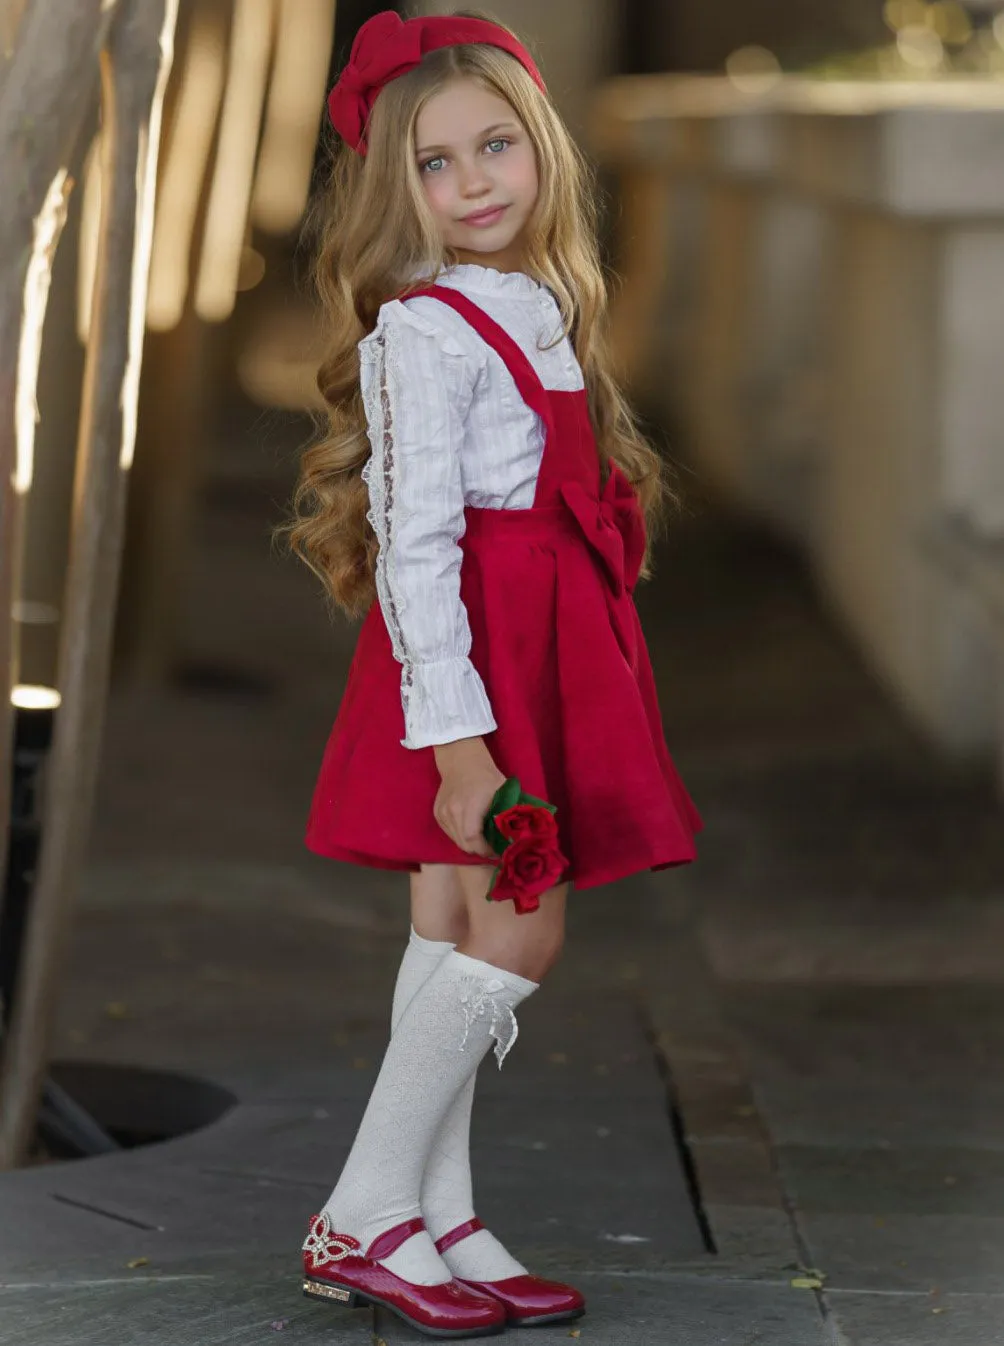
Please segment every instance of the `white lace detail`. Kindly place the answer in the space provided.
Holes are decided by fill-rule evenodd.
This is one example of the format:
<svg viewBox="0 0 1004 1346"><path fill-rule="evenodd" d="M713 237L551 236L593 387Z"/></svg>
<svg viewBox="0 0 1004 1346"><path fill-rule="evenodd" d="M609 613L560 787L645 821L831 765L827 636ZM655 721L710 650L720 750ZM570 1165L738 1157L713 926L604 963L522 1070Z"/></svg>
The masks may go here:
<svg viewBox="0 0 1004 1346"><path fill-rule="evenodd" d="M473 975L464 979L460 1001L464 1013L465 1027L459 1050L464 1051L471 1031L477 1021L490 1014L489 1035L495 1042L494 1050L500 1071L507 1055L518 1037L518 1025L512 1008L503 1000L496 999L497 993L506 990L504 983L497 979L485 982Z"/></svg>
<svg viewBox="0 0 1004 1346"><path fill-rule="evenodd" d="M538 299L550 296L550 292L543 284L524 272L505 272L471 263L464 263L445 268L435 279L435 284L444 284L459 289L491 294L496 294L512 298ZM417 278L432 280L432 268L424 268L419 271Z"/></svg>
<svg viewBox="0 0 1004 1346"><path fill-rule="evenodd" d="M392 518L401 516L401 506L395 499L394 425L389 380L396 376L396 367L392 369L392 348L379 330L372 338L380 379L370 382L364 397L367 424L375 430L379 427L381 454L381 472L373 472L374 456L367 461L361 475L368 488L371 504L366 516L374 529L380 547L375 570L375 580L395 659L402 664L401 698L406 724L413 681L412 666L407 656L395 592L395 562L391 544Z"/></svg>

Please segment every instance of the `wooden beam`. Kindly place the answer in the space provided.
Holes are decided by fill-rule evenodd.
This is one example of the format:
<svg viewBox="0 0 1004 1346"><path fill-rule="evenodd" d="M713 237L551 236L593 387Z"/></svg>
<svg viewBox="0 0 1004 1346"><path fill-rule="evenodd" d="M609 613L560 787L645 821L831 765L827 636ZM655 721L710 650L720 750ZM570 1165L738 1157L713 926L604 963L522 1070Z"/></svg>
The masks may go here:
<svg viewBox="0 0 1004 1346"><path fill-rule="evenodd" d="M68 163L97 80L98 53L114 13L115 1L80 0L54 5L48 0L19 0L5 8L7 46L0 53L0 221L0 876L5 873L10 802L12 723L10 699L17 661L12 636L11 608L16 597L23 491L15 488L18 442L16 410L20 343L24 317L26 282L38 218L61 169ZM34 388L21 389L22 395L33 399Z"/></svg>
<svg viewBox="0 0 1004 1346"><path fill-rule="evenodd" d="M57 987L77 882L85 857L100 756L123 536L128 467L133 451L163 97L172 59L178 0L120 0L101 60L104 193L93 309L85 370L71 540L58 681L62 699L50 761L41 850L11 1027L0 1076L0 1170L22 1162L30 1143L48 1059Z"/></svg>

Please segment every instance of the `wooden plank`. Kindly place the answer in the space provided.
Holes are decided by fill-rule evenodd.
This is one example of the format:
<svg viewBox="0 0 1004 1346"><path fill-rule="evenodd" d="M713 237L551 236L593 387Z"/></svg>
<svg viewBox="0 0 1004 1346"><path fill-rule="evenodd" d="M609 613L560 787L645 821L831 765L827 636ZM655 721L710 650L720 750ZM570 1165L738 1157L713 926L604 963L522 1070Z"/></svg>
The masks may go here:
<svg viewBox="0 0 1004 1346"><path fill-rule="evenodd" d="M134 438L162 101L172 58L178 0L121 0L101 60L105 198L103 202L93 311L85 372L72 533L58 682L62 698L51 758L41 852L12 1024L0 1078L0 1170L23 1160L31 1137L46 1066L55 996L75 886L85 854L96 782L107 691L124 524L127 474Z"/></svg>
<svg viewBox="0 0 1004 1346"><path fill-rule="evenodd" d="M48 0L20 2L4 6L4 48L0 76L0 198L0 874L5 873L10 796L12 729L10 694L17 667L10 615L16 591L21 531L21 492L15 489L14 480L18 448L15 411L26 280L37 220L58 172L68 163L96 81L98 52L114 12L116 0L75 0L55 6Z"/></svg>

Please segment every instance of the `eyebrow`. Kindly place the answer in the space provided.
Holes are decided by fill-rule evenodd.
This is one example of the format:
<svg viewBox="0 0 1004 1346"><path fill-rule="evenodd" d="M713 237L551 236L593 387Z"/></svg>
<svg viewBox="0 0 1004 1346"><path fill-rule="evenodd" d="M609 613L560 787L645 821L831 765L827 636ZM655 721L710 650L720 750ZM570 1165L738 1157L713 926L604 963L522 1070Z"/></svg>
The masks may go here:
<svg viewBox="0 0 1004 1346"><path fill-rule="evenodd" d="M476 141L481 141L495 132L502 130L515 130L519 129L516 123L509 121L503 121L489 126L477 133L472 139ZM452 146L432 145L416 149L416 154L421 155L450 149Z"/></svg>

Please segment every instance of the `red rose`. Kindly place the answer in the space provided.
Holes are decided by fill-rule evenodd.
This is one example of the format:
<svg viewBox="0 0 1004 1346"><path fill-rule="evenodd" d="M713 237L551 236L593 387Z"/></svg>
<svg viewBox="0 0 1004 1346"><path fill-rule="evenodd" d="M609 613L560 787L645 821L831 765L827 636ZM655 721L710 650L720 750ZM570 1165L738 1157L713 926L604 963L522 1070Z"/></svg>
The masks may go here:
<svg viewBox="0 0 1004 1346"><path fill-rule="evenodd" d="M568 862L555 845L529 836L511 842L502 855L499 872L489 896L494 901L512 900L518 913L524 914L539 909L539 896L559 882Z"/></svg>
<svg viewBox="0 0 1004 1346"><path fill-rule="evenodd" d="M498 814L495 819L495 823L502 836L512 841L517 841L527 837L539 838L543 841L557 841L557 826L553 813L549 810L538 805L518 804Z"/></svg>

